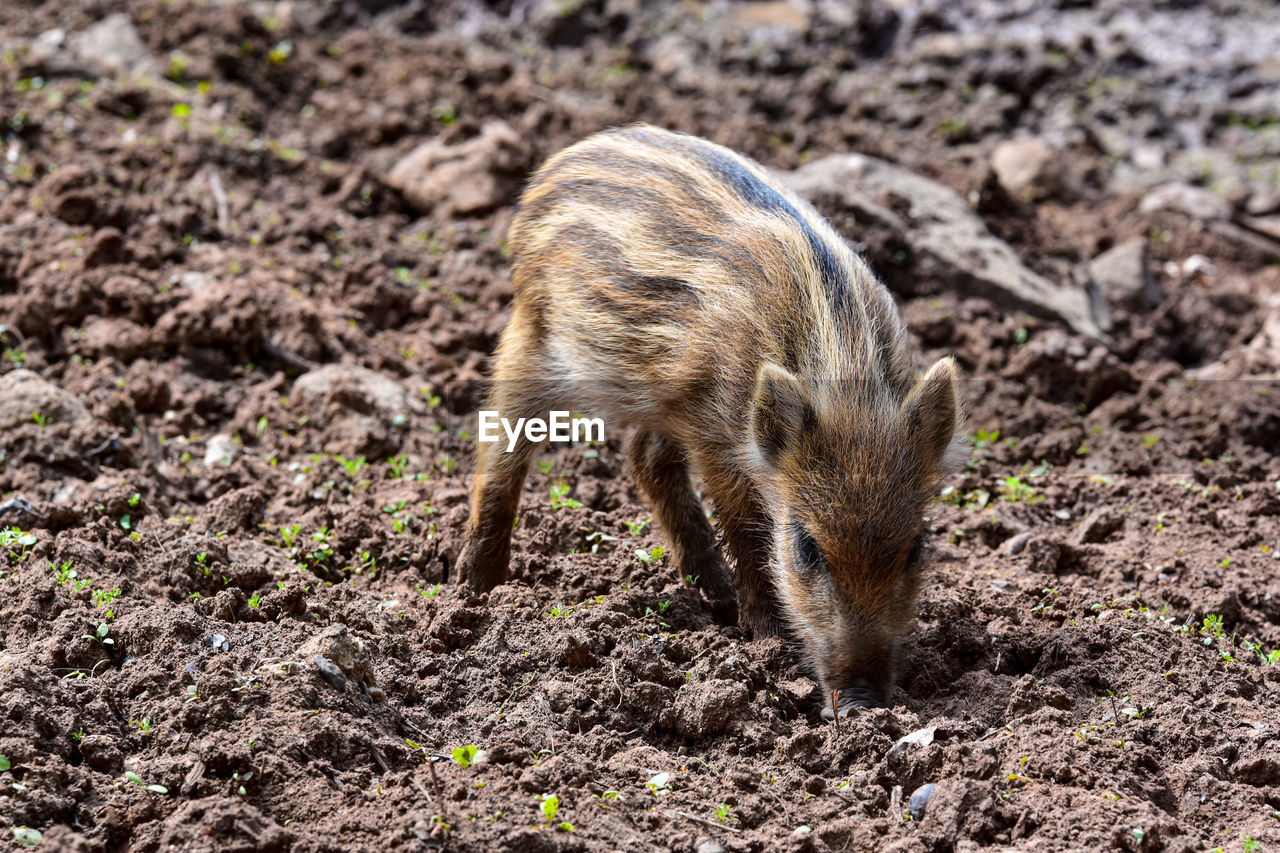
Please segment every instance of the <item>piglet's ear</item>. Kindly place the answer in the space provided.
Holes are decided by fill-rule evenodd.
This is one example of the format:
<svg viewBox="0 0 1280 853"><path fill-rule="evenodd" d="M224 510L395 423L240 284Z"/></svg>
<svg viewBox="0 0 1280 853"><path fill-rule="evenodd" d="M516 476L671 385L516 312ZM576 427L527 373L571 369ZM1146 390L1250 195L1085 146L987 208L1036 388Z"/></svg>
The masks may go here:
<svg viewBox="0 0 1280 853"><path fill-rule="evenodd" d="M925 458L931 461L935 467L942 467L955 437L961 414L955 359L947 357L934 363L918 381L903 403L902 410Z"/></svg>
<svg viewBox="0 0 1280 853"><path fill-rule="evenodd" d="M751 428L757 446L767 463L776 464L779 457L793 445L805 429L812 427L815 415L802 386L794 375L773 363L765 362L758 371L751 416Z"/></svg>

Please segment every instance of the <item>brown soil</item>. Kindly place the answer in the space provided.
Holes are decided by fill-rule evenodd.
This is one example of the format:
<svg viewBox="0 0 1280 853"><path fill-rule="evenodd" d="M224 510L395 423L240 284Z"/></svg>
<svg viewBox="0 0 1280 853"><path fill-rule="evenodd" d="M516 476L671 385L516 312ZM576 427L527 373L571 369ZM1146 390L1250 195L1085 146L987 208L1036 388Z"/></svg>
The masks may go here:
<svg viewBox="0 0 1280 853"><path fill-rule="evenodd" d="M1165 146L1174 173L1187 135L1222 157L1197 177L1238 205L1275 188L1276 124L1257 103L1280 82L1280 67L1231 41L1254 27L1280 29L1272 9L1225 5L1209 25L1194 5L1150 3L1150 32L1219 29L1218 60L1168 72L1144 41L1079 36L1079 21L1122 22L1125 3L1027 14L1024 42L1008 41L1016 16L975 37L963 4L863 3L801 17L774 3L729 8L622 3L269 4L23 0L0 8L0 111L6 156L0 194L1 413L0 524L0 824L44 850L941 850L997 847L1257 850L1280 846L1280 668L1267 664L1280 643L1280 392L1276 308L1280 271L1261 245L1169 211L1142 213L1116 138ZM919 277L894 241L835 218L899 296L923 360L954 352L964 368L973 460L933 513L935 558L892 707L824 723L818 688L786 644L716 625L696 588L635 556L664 542L636 490L619 457L622 436L545 457L529 479L515 538L512 582L481 596L450 582L468 497L475 412L511 294L502 241L521 174L589 131L640 119L707 136L784 170L826 153L857 150L886 157L971 195L991 229L1048 276L1133 236L1150 234L1159 305L1115 312L1109 347ZM442 205L423 216L385 182L390 166L424 139L463 144L496 119L517 131L496 179L497 206ZM55 26L74 34L122 5L160 70L151 83L116 82L41 59L32 41ZM1028 201L1004 197L988 178L987 154L1015 132L1054 133L1062 124L1075 191ZM42 389L38 411L15 410L18 384ZM550 488L562 482L580 506L552 507ZM468 768L452 757L469 744L485 754Z"/></svg>

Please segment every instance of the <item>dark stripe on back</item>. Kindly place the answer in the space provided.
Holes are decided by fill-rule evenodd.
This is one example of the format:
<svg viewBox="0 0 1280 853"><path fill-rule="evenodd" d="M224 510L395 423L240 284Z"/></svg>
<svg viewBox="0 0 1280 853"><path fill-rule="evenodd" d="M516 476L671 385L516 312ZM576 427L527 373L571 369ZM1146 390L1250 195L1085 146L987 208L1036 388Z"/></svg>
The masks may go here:
<svg viewBox="0 0 1280 853"><path fill-rule="evenodd" d="M817 233L784 195L751 172L740 160L718 147L697 138L679 134L672 139L660 140L653 134L642 131L633 131L632 137L657 146L676 148L705 165L719 180L731 187L744 202L762 210L788 218L803 232L820 274L824 288L837 312L852 317L855 313L848 271L844 268L832 247Z"/></svg>

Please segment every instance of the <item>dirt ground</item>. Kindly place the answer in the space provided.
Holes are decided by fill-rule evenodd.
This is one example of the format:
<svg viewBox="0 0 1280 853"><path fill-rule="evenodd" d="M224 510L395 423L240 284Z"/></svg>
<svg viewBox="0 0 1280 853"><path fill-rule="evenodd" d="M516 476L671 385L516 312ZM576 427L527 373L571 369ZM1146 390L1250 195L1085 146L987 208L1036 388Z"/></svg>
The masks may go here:
<svg viewBox="0 0 1280 853"><path fill-rule="evenodd" d="M0 344L0 822L7 846L48 850L901 851L994 848L1260 851L1280 847L1280 65L1280 13L1265 3L1075 2L642 3L637 0L255 3L184 0L14 0L0 6ZM622 435L541 457L523 495L509 584L475 595L447 575L459 549L486 369L512 297L503 236L523 177L546 156L597 129L640 120L709 137L784 171L848 150L881 157L957 190L1028 268L1067 288L1098 254L1135 245L1127 279L1103 294L1111 325L1101 340L966 289L966 279L927 266L903 235L821 205L898 297L922 363L952 352L963 366L971 461L930 511L935 555L892 706L825 723L819 689L787 644L714 624L703 597L652 551L664 541L622 463ZM1025 136L1052 151L1023 191L990 165L1000 143ZM407 190L392 168L424 141L447 153L447 181Z"/></svg>

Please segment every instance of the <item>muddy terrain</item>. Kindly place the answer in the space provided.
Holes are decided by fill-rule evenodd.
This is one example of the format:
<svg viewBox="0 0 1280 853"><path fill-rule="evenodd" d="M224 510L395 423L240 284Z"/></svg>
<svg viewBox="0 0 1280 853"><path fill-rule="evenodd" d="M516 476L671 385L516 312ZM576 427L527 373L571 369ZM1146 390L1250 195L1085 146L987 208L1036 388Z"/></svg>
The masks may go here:
<svg viewBox="0 0 1280 853"><path fill-rule="evenodd" d="M42 850L903 851L990 848L1260 851L1280 847L1280 50L1280 13L1268 2L1065 2L649 3L632 0L217 2L212 0L16 0L0 5L0 822L4 846ZM623 433L541 456L527 484L515 533L511 582L482 595L454 583L488 363L512 299L504 235L523 179L544 157L596 130L637 120L697 134L737 149L784 174L862 251L899 300L922 365L954 353L963 371L970 460L930 508L932 563L891 706L827 723L820 690L787 643L715 624L703 595L662 558L663 537L622 462Z"/></svg>

